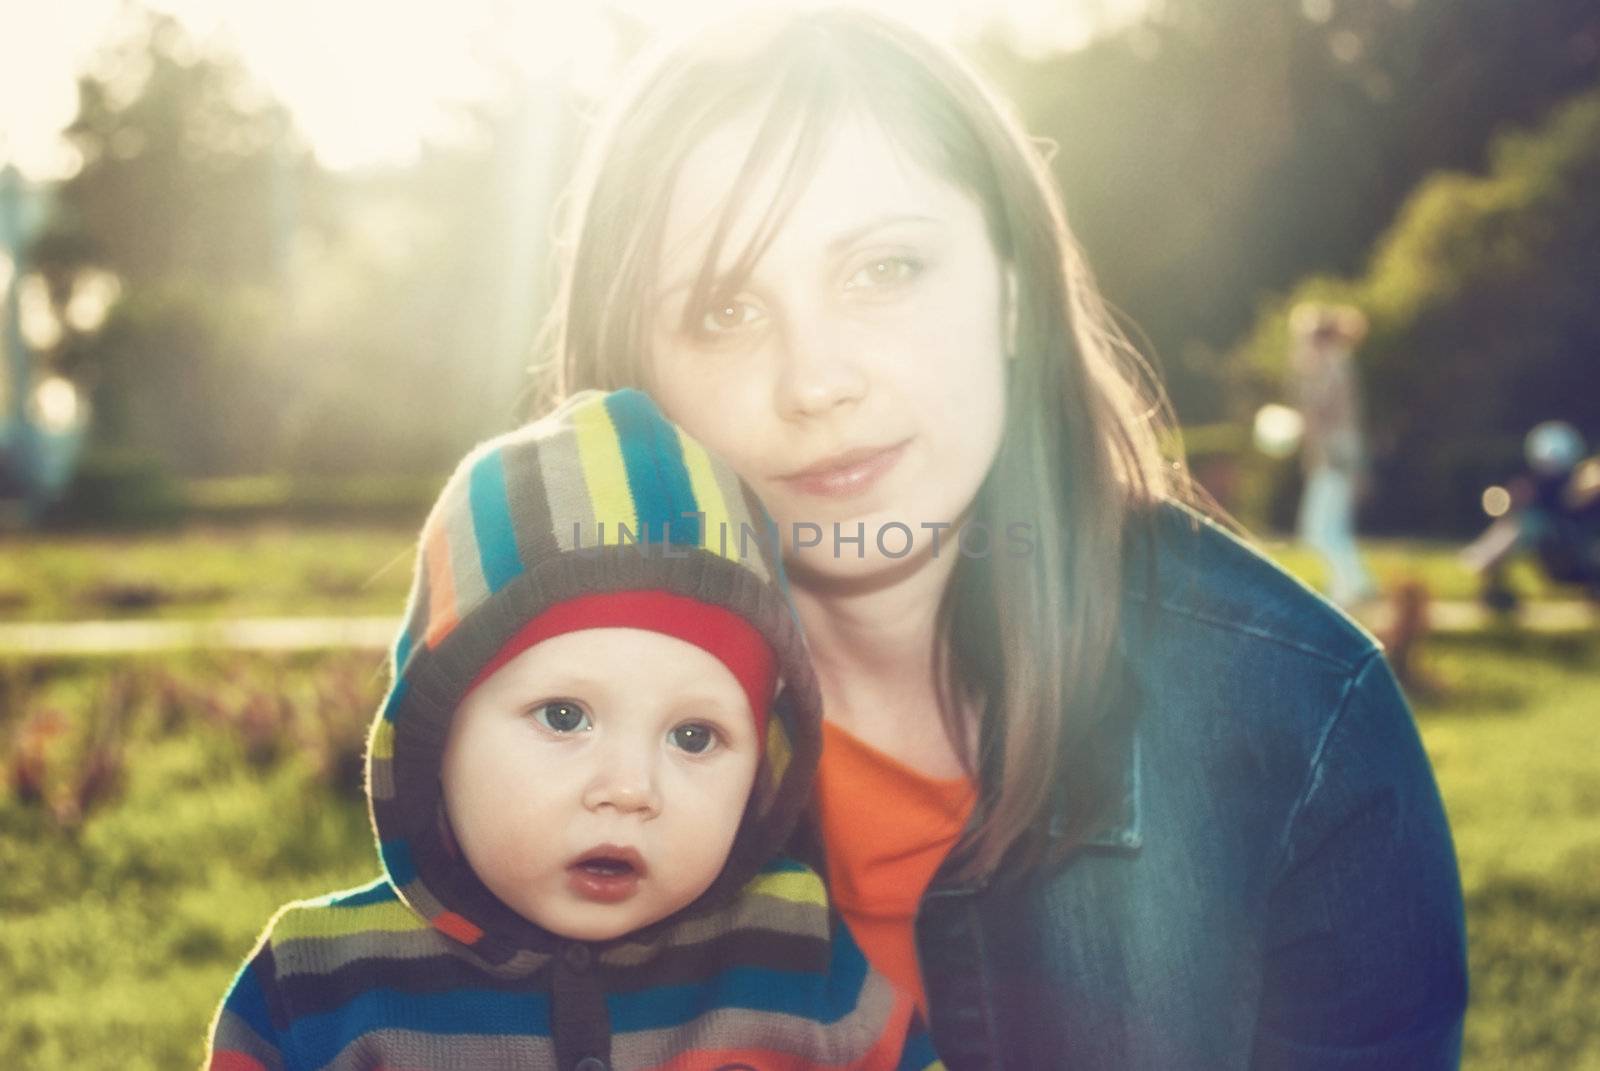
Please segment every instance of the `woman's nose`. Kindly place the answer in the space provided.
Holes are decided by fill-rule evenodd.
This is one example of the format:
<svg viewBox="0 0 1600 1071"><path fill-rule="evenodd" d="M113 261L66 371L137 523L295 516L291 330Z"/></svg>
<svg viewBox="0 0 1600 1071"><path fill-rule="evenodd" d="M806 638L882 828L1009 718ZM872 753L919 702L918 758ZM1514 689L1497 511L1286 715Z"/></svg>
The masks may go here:
<svg viewBox="0 0 1600 1071"><path fill-rule="evenodd" d="M848 342L848 334L826 314L790 320L783 332L783 362L778 384L779 409L787 416L804 418L825 415L836 408L858 402L866 393L867 381L857 356Z"/></svg>
<svg viewBox="0 0 1600 1071"><path fill-rule="evenodd" d="M622 746L607 749L597 757L597 767L584 790L583 805L591 811L611 810L623 814L635 814L648 818L660 813L661 799L654 763L641 747Z"/></svg>

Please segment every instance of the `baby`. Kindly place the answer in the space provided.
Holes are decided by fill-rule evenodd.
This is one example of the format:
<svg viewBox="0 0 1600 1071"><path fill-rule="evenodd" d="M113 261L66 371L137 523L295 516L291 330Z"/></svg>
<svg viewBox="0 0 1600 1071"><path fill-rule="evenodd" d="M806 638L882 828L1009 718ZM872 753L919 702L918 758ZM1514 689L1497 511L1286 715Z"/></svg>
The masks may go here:
<svg viewBox="0 0 1600 1071"><path fill-rule="evenodd" d="M375 718L368 747L368 795L384 875L367 885L281 908L239 972L213 1022L208 1064L212 1071L319 1068L626 1069L938 1068L909 1000L869 967L843 926L832 927L823 883L814 871L777 855L806 804L820 746L819 694L770 541L722 537L765 528L766 516L746 486L635 391L579 394L546 419L481 445L458 466L424 525L407 617L393 653L393 683Z"/></svg>

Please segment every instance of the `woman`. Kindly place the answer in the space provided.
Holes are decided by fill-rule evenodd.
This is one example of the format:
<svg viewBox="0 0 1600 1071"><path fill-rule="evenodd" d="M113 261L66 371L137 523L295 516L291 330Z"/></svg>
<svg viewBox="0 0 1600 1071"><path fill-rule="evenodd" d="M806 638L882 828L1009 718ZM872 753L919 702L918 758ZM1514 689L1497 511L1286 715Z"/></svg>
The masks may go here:
<svg viewBox="0 0 1600 1071"><path fill-rule="evenodd" d="M1460 883L1441 803L1407 708L1373 640L1275 567L1184 506L1180 468L1161 457L1160 408L1112 331L1070 241L1049 173L1026 136L959 60L905 29L866 14L834 11L745 18L665 52L620 93L577 175L555 331L557 390L638 385L755 486L785 539L792 591L822 681L828 730L817 792L817 857L868 955L925 1002L942 1058L953 1068L1454 1067L1466 994Z"/></svg>

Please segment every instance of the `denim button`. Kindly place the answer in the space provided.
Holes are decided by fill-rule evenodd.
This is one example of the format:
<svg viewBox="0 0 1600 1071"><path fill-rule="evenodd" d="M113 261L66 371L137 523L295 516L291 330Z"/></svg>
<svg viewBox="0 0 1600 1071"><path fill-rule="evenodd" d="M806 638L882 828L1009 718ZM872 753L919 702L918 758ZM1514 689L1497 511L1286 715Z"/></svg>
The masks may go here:
<svg viewBox="0 0 1600 1071"><path fill-rule="evenodd" d="M609 1066L605 1061L593 1056L589 1056L578 1061L574 1066L573 1071L609 1071Z"/></svg>
<svg viewBox="0 0 1600 1071"><path fill-rule="evenodd" d="M591 961L590 949L584 944L571 944L565 950L563 958L570 968L578 972L584 972L589 968ZM594 1069L585 1067L580 1063L580 1071L594 1071Z"/></svg>

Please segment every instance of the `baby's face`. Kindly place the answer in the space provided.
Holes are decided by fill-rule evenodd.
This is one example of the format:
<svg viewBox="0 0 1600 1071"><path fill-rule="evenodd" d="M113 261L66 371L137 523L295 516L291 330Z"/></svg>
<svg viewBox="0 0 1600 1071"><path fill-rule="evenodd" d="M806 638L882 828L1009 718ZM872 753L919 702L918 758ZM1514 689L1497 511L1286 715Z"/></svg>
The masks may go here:
<svg viewBox="0 0 1600 1071"><path fill-rule="evenodd" d="M526 918L557 934L580 940L605 940L639 929L688 905L712 883L725 862L752 787L760 752L748 701L734 676L717 658L692 644L651 631L603 627L558 635L524 650L469 692L455 714L443 759L443 788L452 827L468 862L490 891Z"/></svg>

